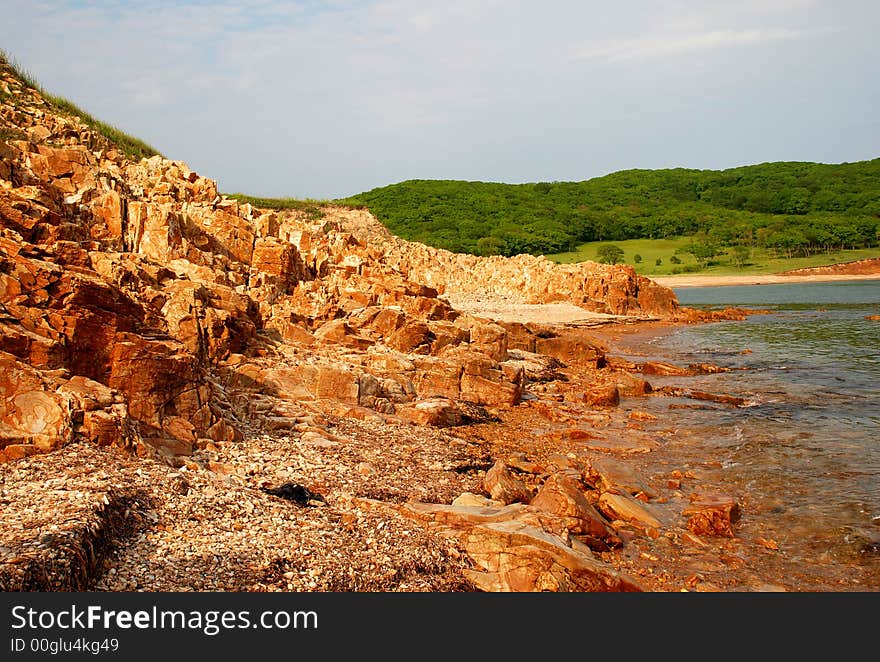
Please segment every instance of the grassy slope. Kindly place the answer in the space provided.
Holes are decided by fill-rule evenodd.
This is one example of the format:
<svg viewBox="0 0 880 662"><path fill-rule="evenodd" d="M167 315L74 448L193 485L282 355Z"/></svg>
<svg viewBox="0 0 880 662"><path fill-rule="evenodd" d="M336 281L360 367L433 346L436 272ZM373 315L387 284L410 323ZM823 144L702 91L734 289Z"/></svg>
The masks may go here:
<svg viewBox="0 0 880 662"><path fill-rule="evenodd" d="M48 93L39 84L30 74L14 62L4 51L0 50L0 68L4 68L11 72L23 85L38 92L53 109L60 113L77 118L92 129L102 135L115 145L127 156L134 161L159 154L157 150L145 142L126 133L114 126L99 120L80 108L68 99Z"/></svg>

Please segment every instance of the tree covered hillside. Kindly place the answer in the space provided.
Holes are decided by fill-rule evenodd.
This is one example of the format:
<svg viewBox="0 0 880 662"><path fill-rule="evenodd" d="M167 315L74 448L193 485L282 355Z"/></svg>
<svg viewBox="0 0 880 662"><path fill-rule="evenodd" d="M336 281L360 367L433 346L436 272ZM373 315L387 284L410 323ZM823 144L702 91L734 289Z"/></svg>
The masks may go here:
<svg viewBox="0 0 880 662"><path fill-rule="evenodd" d="M581 182L510 184L440 180L412 180L358 194L339 202L366 207L400 237L459 252L513 255L520 253L550 254L568 251L584 242L699 235L702 242L726 246L743 245L767 248L791 255L805 255L833 249L875 246L880 240L880 159L835 165L798 162L770 163L718 171L683 169L655 170L629 170Z"/></svg>

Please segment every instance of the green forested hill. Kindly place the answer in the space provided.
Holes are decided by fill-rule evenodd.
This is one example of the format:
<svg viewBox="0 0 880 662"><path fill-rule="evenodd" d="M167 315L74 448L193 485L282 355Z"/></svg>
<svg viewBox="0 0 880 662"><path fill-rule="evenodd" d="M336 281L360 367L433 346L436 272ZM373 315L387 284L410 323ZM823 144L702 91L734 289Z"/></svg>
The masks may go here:
<svg viewBox="0 0 880 662"><path fill-rule="evenodd" d="M509 184L440 180L412 180L368 191L339 202L367 207L398 236L458 252L513 255L519 253L548 254L564 252L584 242L699 235L701 241L718 246L745 245L772 249L789 255L814 253L833 249L872 246L880 242L880 159L835 165L799 162L770 163L718 171L684 169L623 171L582 182L557 182L513 185Z"/></svg>

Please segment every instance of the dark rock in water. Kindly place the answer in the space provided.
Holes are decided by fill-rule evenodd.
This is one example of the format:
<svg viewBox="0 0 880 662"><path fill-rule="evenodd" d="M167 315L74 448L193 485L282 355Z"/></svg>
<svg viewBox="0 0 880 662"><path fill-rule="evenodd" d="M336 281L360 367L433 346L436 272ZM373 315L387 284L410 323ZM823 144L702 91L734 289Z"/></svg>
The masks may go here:
<svg viewBox="0 0 880 662"><path fill-rule="evenodd" d="M847 541L854 545L860 555L869 555L873 556L880 555L880 532L858 527L852 529L850 533L846 536Z"/></svg>
<svg viewBox="0 0 880 662"><path fill-rule="evenodd" d="M300 506L309 506L311 501L316 501L325 502L323 496L310 490L303 486L293 482L289 482L274 488L261 487L261 491L286 500L292 501Z"/></svg>

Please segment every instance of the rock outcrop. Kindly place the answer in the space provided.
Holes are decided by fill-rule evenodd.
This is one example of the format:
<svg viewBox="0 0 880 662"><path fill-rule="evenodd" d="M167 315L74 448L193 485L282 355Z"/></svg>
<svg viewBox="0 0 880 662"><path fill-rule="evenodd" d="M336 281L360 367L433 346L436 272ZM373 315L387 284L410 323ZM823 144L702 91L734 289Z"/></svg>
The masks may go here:
<svg viewBox="0 0 880 662"><path fill-rule="evenodd" d="M417 423L446 426L473 420L467 406L506 407L519 403L526 381L553 370L551 356L591 353L554 340L554 334L519 326L515 330L453 309L441 292L514 294L529 302L571 301L591 311L669 317L678 310L672 293L625 268L589 264L563 267L529 255L510 259L456 255L394 238L366 211L327 207L318 215L255 209L220 195L216 183L161 155L132 163L101 135L55 109L4 67L1 124L6 140L0 144L0 342L3 365L0 459L53 449L79 436L179 462L201 443L240 439L242 422L252 418L238 392L288 401L334 402L403 417ZM511 354L512 344L536 353L532 358Z"/></svg>

